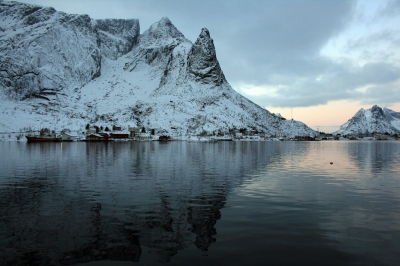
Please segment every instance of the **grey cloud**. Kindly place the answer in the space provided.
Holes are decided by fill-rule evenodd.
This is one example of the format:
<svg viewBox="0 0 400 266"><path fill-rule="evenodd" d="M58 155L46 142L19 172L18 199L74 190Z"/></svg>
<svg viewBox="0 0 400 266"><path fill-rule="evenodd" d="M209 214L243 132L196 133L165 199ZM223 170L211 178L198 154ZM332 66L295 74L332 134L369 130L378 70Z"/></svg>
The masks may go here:
<svg viewBox="0 0 400 266"><path fill-rule="evenodd" d="M369 88L366 92L361 102L364 104L374 105L376 104L380 106L388 106L395 103L399 101L400 97L400 91L399 84L389 84L385 85L377 84L379 85L374 85Z"/></svg>
<svg viewBox="0 0 400 266"><path fill-rule="evenodd" d="M384 6L378 14L379 17L386 16L398 16L400 13L400 1L398 0L391 0L389 1L388 1L387 5Z"/></svg>
<svg viewBox="0 0 400 266"><path fill-rule="evenodd" d="M397 81L400 77L400 68L393 65L386 63L382 62L380 63L371 63L367 64L363 67L355 81L359 83L370 84L380 84L385 85L392 82Z"/></svg>
<svg viewBox="0 0 400 266"><path fill-rule="evenodd" d="M217 50L222 65L236 59L240 62L244 62L250 73L256 73L259 68L265 71L260 77L269 75L269 72L282 72L288 75L301 75L310 68L319 68L310 58L316 57L321 47L334 35L341 31L350 18L353 8L354 2L350 1L270 1L264 5L260 5L261 12L256 15L248 14L243 23L236 23L238 27L223 39L230 43L224 43L224 47L230 47L229 52ZM238 79L257 81L254 77L235 75L231 78L234 83ZM227 65L230 73L235 71Z"/></svg>
<svg viewBox="0 0 400 266"><path fill-rule="evenodd" d="M388 42L388 41L396 45L397 47L400 43L400 30L388 29L383 29L383 30L376 32L374 32L367 36L367 37L355 39L350 41L346 44L345 51L348 52L355 50L363 49L380 43L381 42Z"/></svg>
<svg viewBox="0 0 400 266"><path fill-rule="evenodd" d="M304 107L325 104L330 101L347 99L352 100L357 100L367 104L373 104L382 103L382 105L389 105L397 102L400 98L400 89L397 84L400 84L400 68L387 63L370 63L361 68L351 70L339 65L334 73L330 73L325 76L322 81L317 81L311 77L300 81L287 81L288 86L279 90L277 96L267 95L260 95L256 97L247 96L261 106L288 107ZM365 93L355 89L369 86Z"/></svg>

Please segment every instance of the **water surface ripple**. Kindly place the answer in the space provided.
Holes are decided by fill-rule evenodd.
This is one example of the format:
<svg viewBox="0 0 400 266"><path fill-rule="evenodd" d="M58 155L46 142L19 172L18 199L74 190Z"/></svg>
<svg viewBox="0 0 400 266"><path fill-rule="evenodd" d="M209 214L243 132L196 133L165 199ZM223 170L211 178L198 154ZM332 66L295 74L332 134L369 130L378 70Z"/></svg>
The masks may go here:
<svg viewBox="0 0 400 266"><path fill-rule="evenodd" d="M176 142L45 143L1 142L0 180L0 265L146 265L162 263L179 265L400 265L400 141L324 141L318 142L220 142L216 143Z"/></svg>

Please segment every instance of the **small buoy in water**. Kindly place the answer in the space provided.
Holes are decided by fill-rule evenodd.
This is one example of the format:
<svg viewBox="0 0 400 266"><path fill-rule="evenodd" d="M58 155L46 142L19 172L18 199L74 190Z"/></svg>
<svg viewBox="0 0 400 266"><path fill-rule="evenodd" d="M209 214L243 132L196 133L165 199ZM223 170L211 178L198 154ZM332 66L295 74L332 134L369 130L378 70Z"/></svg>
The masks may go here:
<svg viewBox="0 0 400 266"><path fill-rule="evenodd" d="M331 166L333 163L334 162L330 162Z"/></svg>

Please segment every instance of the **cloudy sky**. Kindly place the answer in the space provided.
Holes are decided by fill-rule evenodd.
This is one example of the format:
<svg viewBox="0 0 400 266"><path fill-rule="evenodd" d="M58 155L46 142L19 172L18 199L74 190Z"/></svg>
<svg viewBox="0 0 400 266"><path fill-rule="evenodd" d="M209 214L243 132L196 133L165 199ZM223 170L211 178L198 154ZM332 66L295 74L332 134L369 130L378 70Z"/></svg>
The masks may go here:
<svg viewBox="0 0 400 266"><path fill-rule="evenodd" d="M188 0L24 0L20 2L51 6L60 11L79 14L87 14L93 18L139 18L142 32L149 28L151 24L167 16L177 28L192 42L196 40L202 28L207 27L214 41L218 59L228 81L235 90L272 112L281 113L284 117L302 121L314 129L329 132L336 130L361 108L368 109L376 104L400 112L400 1L388 0L212 0L194 1Z"/></svg>

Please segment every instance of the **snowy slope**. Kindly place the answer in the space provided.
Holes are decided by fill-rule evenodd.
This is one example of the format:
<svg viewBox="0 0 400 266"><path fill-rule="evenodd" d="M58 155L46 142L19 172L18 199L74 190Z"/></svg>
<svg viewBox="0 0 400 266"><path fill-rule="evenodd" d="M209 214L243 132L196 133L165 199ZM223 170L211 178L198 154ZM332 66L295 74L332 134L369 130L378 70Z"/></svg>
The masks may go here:
<svg viewBox="0 0 400 266"><path fill-rule="evenodd" d="M393 134L400 133L400 113L386 108L382 108L376 105L374 105L371 109L365 110L362 108L350 119L344 124L340 128L335 134L340 134L344 135L351 134L382 133L386 133Z"/></svg>
<svg viewBox="0 0 400 266"><path fill-rule="evenodd" d="M0 116L0 126L5 131L18 131L26 127L37 128L41 126L64 128L82 131L87 123L94 123L99 126L110 126L118 124L125 128L129 126L142 128L179 137L204 133L225 132L235 129L257 130L270 135L315 135L314 131L299 121L288 121L269 112L234 91L226 80L218 62L213 41L207 29L202 29L194 45L174 26L168 18L163 18L139 36L139 24L137 20L92 20L86 16L68 15L50 8L45 8L13 2L9 3L0 2L1 26L3 30L0 34L1 45L0 55L5 58L15 58L2 66L0 78L0 92L3 101ZM23 22L30 16L34 16L34 20L41 19L40 23L27 24ZM23 58L23 53L29 53L33 59L27 64L27 58ZM22 44L15 48L9 46L11 42ZM29 79L29 73L34 73L33 81ZM78 36L71 41L67 40L73 35ZM20 79L28 80L22 84L18 83ZM31 47L30 42L36 42L36 46ZM21 34L13 34L14 29Z"/></svg>

